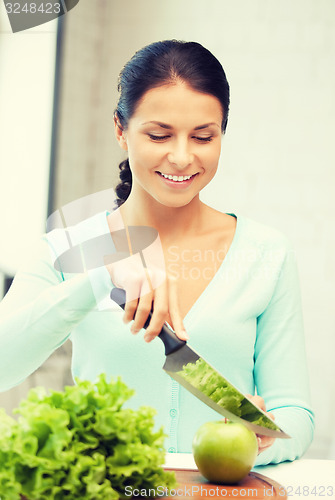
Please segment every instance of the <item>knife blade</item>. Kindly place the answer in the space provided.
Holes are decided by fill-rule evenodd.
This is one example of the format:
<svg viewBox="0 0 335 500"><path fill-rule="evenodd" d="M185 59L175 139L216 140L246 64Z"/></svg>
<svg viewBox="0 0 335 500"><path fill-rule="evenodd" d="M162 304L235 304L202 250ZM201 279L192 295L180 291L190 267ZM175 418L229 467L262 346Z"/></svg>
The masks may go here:
<svg viewBox="0 0 335 500"><path fill-rule="evenodd" d="M166 359L162 369L187 390L208 406L233 422L241 423L257 434L277 438L290 438L290 436L286 433L256 405L196 352L184 341L178 338L173 330L165 323L158 337L162 340L165 347ZM125 290L118 288L112 288L110 296L123 310L126 302ZM151 312L144 326L145 329L150 324Z"/></svg>

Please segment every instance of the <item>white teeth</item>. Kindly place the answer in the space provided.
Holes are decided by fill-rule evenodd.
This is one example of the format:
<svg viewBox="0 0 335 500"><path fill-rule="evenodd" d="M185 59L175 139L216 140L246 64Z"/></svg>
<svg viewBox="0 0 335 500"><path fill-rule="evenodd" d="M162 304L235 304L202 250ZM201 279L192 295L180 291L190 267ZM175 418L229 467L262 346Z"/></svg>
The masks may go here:
<svg viewBox="0 0 335 500"><path fill-rule="evenodd" d="M178 176L174 175L174 176L161 173L160 173L164 178L175 181L179 182L187 180L191 178L193 176Z"/></svg>

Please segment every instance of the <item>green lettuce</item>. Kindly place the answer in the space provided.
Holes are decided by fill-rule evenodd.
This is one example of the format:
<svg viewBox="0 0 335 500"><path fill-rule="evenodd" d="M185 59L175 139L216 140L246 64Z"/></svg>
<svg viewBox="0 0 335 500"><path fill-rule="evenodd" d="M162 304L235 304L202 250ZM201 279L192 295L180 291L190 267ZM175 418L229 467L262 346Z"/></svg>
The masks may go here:
<svg viewBox="0 0 335 500"><path fill-rule="evenodd" d="M275 430L279 429L275 423L264 415L230 383L207 363L201 357L194 363L189 363L184 366L182 370L177 373L193 386L198 389L221 407L242 418L258 425Z"/></svg>
<svg viewBox="0 0 335 500"><path fill-rule="evenodd" d="M18 500L25 497L30 500L115 500L126 497L126 492L131 488L151 490L164 487L168 489L175 486L175 473L165 471L162 467L165 457L163 428L154 432L154 420L155 410L150 407L142 407L136 410L122 408L123 404L132 396L133 392L119 379L107 382L105 375L101 375L96 384L86 381L77 380L77 385L66 387L63 392L55 391L48 393L41 388L32 389L16 411L20 415L17 421L0 409L0 499L5 500Z"/></svg>

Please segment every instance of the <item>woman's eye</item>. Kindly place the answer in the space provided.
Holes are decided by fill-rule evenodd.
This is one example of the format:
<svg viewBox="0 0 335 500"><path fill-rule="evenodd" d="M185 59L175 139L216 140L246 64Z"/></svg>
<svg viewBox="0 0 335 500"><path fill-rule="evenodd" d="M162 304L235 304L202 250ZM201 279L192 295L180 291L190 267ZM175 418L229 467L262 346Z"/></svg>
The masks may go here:
<svg viewBox="0 0 335 500"><path fill-rule="evenodd" d="M154 141L163 141L169 138L169 136L167 135L163 136L151 134L148 134L149 138Z"/></svg>
<svg viewBox="0 0 335 500"><path fill-rule="evenodd" d="M149 133L148 132L148 137L153 141L157 142L161 142L166 140L170 138L170 135L157 135ZM193 136L193 140L194 139L199 142L203 143L207 143L213 140L213 136L205 136L207 137L201 136Z"/></svg>
<svg viewBox="0 0 335 500"><path fill-rule="evenodd" d="M208 142L212 141L213 137L211 136L203 137L195 136L197 137L193 137L198 141L203 142Z"/></svg>

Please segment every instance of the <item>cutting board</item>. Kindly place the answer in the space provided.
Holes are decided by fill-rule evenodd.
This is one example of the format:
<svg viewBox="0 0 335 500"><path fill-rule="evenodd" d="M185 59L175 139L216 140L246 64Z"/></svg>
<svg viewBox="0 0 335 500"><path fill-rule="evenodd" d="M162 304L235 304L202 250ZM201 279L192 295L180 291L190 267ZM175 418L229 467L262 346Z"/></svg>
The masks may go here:
<svg viewBox="0 0 335 500"><path fill-rule="evenodd" d="M261 500L265 499L272 500L276 498L287 499L287 495L284 487L275 481L259 473L251 472L241 481L235 485L219 485L210 483L196 470L174 470L178 484L176 491L172 491L168 498L182 500L189 500L192 498L195 500L204 500L207 498L214 500L229 498L233 499L250 498Z"/></svg>

